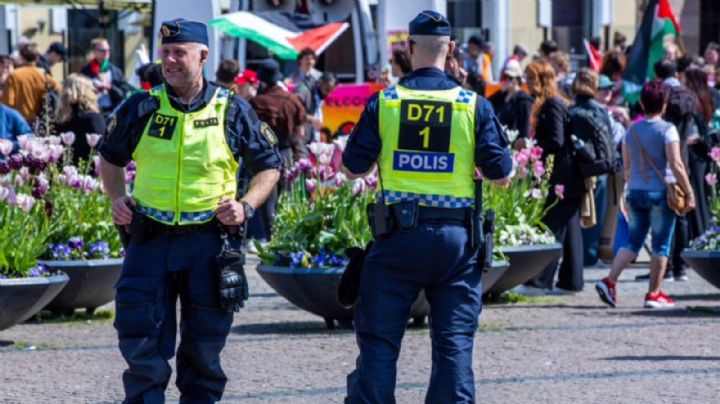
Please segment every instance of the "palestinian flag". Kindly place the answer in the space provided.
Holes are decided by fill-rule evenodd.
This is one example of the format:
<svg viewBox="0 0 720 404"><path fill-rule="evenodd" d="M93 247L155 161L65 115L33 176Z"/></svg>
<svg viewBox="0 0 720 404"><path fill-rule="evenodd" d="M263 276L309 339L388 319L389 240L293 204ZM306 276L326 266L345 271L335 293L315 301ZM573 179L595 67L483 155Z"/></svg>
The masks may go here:
<svg viewBox="0 0 720 404"><path fill-rule="evenodd" d="M654 78L653 65L663 58L665 53L664 46L666 35L677 37L681 32L681 27L671 7L669 0L651 0L644 11L643 18L628 57L623 82L623 97L631 104L638 102L643 83Z"/></svg>
<svg viewBox="0 0 720 404"><path fill-rule="evenodd" d="M231 36L251 40L273 52L279 59L294 60L302 49L311 48L319 55L348 28L349 24L345 22L319 23L313 20L307 15L303 14L272 11L254 12L241 11L224 15L217 19L210 21L209 25Z"/></svg>

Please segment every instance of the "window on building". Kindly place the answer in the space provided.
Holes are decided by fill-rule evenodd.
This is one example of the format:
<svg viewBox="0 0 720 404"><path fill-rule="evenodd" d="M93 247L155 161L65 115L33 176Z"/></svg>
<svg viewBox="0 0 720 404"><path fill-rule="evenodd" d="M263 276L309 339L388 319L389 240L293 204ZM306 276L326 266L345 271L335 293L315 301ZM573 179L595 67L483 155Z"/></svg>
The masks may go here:
<svg viewBox="0 0 720 404"><path fill-rule="evenodd" d="M587 26L590 21L588 14L591 11L587 1L581 0L553 0L552 5L552 17L553 21L552 34L553 39L557 41L560 48L567 51L572 54L580 54L584 53L583 46L583 38L586 38Z"/></svg>

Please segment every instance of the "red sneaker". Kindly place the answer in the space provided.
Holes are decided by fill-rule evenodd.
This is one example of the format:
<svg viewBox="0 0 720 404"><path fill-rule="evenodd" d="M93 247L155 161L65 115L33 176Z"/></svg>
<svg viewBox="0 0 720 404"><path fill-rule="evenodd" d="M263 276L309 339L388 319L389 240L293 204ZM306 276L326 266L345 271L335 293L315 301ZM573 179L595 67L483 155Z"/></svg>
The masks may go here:
<svg viewBox="0 0 720 404"><path fill-rule="evenodd" d="M601 300L612 307L616 307L617 300L616 295L616 284L606 277L601 280L601 281L596 283L595 288L598 293Z"/></svg>
<svg viewBox="0 0 720 404"><path fill-rule="evenodd" d="M648 292L645 297L644 307L649 308L670 308L675 306L675 301L664 293L661 291L657 294L653 294Z"/></svg>

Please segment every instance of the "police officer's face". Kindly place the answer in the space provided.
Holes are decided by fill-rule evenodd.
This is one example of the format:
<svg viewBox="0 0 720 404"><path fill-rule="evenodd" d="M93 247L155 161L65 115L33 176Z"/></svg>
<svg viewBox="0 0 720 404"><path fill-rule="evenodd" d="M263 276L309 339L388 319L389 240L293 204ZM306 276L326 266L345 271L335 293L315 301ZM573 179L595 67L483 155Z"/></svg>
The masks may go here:
<svg viewBox="0 0 720 404"><path fill-rule="evenodd" d="M193 81L202 74L202 67L207 57L207 50L202 49L202 47L193 43L182 43L178 44L166 44L162 46L162 52L161 56L162 62L162 72L165 79L171 86L184 86Z"/></svg>

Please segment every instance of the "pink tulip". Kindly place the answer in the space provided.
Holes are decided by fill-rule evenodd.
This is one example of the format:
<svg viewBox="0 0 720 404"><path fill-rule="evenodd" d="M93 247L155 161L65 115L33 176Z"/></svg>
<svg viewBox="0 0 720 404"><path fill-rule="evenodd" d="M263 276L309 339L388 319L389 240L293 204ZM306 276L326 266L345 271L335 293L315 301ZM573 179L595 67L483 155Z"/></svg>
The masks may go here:
<svg viewBox="0 0 720 404"><path fill-rule="evenodd" d="M15 206L17 202L17 196L15 190L12 186L8 186L7 189L7 194L5 198L5 199L10 206Z"/></svg>
<svg viewBox="0 0 720 404"><path fill-rule="evenodd" d="M296 168L297 166L298 171L307 174L312 167L312 164L309 159L305 158L301 158L295 165Z"/></svg>
<svg viewBox="0 0 720 404"><path fill-rule="evenodd" d="M307 192L311 194L314 193L315 190L317 186L317 181L312 179L306 179L305 183Z"/></svg>
<svg viewBox="0 0 720 404"><path fill-rule="evenodd" d="M519 173L520 178L524 179L528 177L529 171L526 166L522 165L524 166L520 166L520 175Z"/></svg>
<svg viewBox="0 0 720 404"><path fill-rule="evenodd" d="M543 176L544 175L546 171L545 172L544 164L540 160L536 161L533 167L533 172L535 176L539 178Z"/></svg>
<svg viewBox="0 0 720 404"><path fill-rule="evenodd" d="M20 149L29 152L31 149L31 142L32 136L27 134L23 135L17 136L17 141L19 145Z"/></svg>
<svg viewBox="0 0 720 404"><path fill-rule="evenodd" d="M10 188L4 186L0 186L0 202L6 200L10 193Z"/></svg>
<svg viewBox="0 0 720 404"><path fill-rule="evenodd" d="M530 190L530 196L534 199L543 199L542 190L538 188L534 188Z"/></svg>
<svg viewBox="0 0 720 404"><path fill-rule="evenodd" d="M338 173L335 175L334 182L335 187L340 187L347 183L347 177L342 173Z"/></svg>
<svg viewBox="0 0 720 404"><path fill-rule="evenodd" d="M48 162L51 163L57 163L60 159L61 158L64 151L64 146L60 145L51 144L49 147L49 151Z"/></svg>
<svg viewBox="0 0 720 404"><path fill-rule="evenodd" d="M95 148L99 142L101 138L101 135L97 134L86 134L86 139L88 144L91 148Z"/></svg>
<svg viewBox="0 0 720 404"><path fill-rule="evenodd" d="M708 185L713 186L714 186L719 182L715 173L710 173L705 176L705 179Z"/></svg>
<svg viewBox="0 0 720 404"><path fill-rule="evenodd" d="M565 186L562 184L556 184L554 188L554 192L556 196L560 199L562 199L564 198L564 194Z"/></svg>
<svg viewBox="0 0 720 404"><path fill-rule="evenodd" d="M710 152L709 155L714 161L720 161L720 147L713 147Z"/></svg>
<svg viewBox="0 0 720 404"><path fill-rule="evenodd" d="M366 189L366 182L362 179L357 179L352 181L352 195L356 196L362 194Z"/></svg>
<svg viewBox="0 0 720 404"><path fill-rule="evenodd" d="M13 142L9 140L1 139L0 140L0 153L6 157L9 156L13 149Z"/></svg>
<svg viewBox="0 0 720 404"><path fill-rule="evenodd" d="M125 183L128 184L133 183L135 180L136 175L136 171L126 171L125 174Z"/></svg>
<svg viewBox="0 0 720 404"><path fill-rule="evenodd" d="M63 172L66 176L66 177L70 178L74 177L78 175L78 169L74 166L69 165L63 167Z"/></svg>
<svg viewBox="0 0 720 404"><path fill-rule="evenodd" d="M374 189L377 187L378 181L378 177L375 175L369 175L364 178L364 180L366 184L369 188Z"/></svg>
<svg viewBox="0 0 720 404"><path fill-rule="evenodd" d="M21 210L25 212L29 212L32 208L35 202L35 198L29 195L21 194L17 194L16 201L17 206L19 206Z"/></svg>
<svg viewBox="0 0 720 404"><path fill-rule="evenodd" d="M518 166L524 166L528 164L529 158L527 153L525 153L525 150L521 150L523 151L518 152L515 157L515 160Z"/></svg>
<svg viewBox="0 0 720 404"><path fill-rule="evenodd" d="M530 152L530 158L533 160L537 160L541 159L543 154L543 150L541 147L537 146L536 146L532 148Z"/></svg>
<svg viewBox="0 0 720 404"><path fill-rule="evenodd" d="M50 145L59 145L62 143L62 139L60 136L52 135L47 137L48 141Z"/></svg>
<svg viewBox="0 0 720 404"><path fill-rule="evenodd" d="M66 132L61 134L60 135L63 143L67 146L69 146L73 144L75 140L75 134L72 132Z"/></svg>

